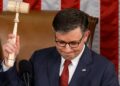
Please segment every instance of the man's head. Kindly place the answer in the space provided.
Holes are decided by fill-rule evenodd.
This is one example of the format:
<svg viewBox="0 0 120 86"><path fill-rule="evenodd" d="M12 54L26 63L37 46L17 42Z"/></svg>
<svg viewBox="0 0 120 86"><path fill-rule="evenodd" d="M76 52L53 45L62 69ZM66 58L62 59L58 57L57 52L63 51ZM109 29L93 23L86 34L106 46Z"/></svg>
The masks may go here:
<svg viewBox="0 0 120 86"><path fill-rule="evenodd" d="M58 12L55 17L53 21L53 27L56 33L57 32L68 32L75 29L75 28L80 27L80 30L83 32L87 30L88 28L87 29L88 25L88 19L85 13L84 12L77 9L71 8L67 9L65 9Z"/></svg>
<svg viewBox="0 0 120 86"><path fill-rule="evenodd" d="M87 15L83 12L77 9L71 8L67 9L65 9L58 12L55 17L53 21L53 28L55 32L55 36L56 48L57 48L59 53L66 59L73 59L75 57L80 53L83 48L83 47L86 42L90 32L89 33L88 26L88 20Z"/></svg>

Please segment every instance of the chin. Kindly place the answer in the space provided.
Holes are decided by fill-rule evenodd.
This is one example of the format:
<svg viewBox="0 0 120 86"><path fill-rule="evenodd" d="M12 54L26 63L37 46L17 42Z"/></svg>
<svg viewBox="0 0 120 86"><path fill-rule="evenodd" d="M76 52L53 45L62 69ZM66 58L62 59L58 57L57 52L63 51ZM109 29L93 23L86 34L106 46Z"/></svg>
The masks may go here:
<svg viewBox="0 0 120 86"><path fill-rule="evenodd" d="M64 55L62 56L66 59L72 59L76 56L72 55Z"/></svg>

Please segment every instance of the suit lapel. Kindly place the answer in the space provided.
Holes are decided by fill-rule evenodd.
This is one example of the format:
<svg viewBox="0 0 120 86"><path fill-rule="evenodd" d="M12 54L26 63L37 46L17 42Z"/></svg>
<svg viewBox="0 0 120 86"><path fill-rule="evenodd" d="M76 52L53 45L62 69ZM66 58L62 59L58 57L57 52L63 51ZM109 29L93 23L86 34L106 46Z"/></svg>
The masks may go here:
<svg viewBox="0 0 120 86"><path fill-rule="evenodd" d="M59 54L58 53L57 51L55 54L55 51L53 55L52 53L48 62L48 76L50 84L50 86L59 86L59 74L60 66L61 58Z"/></svg>
<svg viewBox="0 0 120 86"><path fill-rule="evenodd" d="M85 49L80 59L77 67L71 80L69 86L78 86L78 85L82 86L83 85L85 80L86 80L87 75L90 71L90 65L92 61L90 50L89 51L88 47L85 47Z"/></svg>

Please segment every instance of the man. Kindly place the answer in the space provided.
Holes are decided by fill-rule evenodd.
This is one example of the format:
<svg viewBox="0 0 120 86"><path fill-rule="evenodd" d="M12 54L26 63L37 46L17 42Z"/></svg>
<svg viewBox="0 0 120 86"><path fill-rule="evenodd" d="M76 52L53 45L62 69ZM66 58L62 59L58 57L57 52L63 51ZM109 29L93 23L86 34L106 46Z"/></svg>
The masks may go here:
<svg viewBox="0 0 120 86"><path fill-rule="evenodd" d="M57 13L53 21L53 27L55 35L55 43L56 43L55 47L52 47L35 51L30 60L31 63L33 67L33 77L32 86L119 86L118 83L117 77L112 63L102 56L97 54L87 47L86 44L87 40L89 36L90 32L88 28L88 22L87 17L84 12L81 11L76 9L70 8L68 9L64 9ZM8 61L9 60L8 55L13 52L17 55L19 51L20 46L19 41L19 37L15 38L17 39L16 44L13 44L9 41L15 36L11 35L10 35L7 43L3 45L4 60L2 61L1 65L3 66L0 68L4 70L0 73L0 86L4 84L7 84L4 86L24 86L24 82L20 79L16 71L16 68L14 67L9 66Z"/></svg>

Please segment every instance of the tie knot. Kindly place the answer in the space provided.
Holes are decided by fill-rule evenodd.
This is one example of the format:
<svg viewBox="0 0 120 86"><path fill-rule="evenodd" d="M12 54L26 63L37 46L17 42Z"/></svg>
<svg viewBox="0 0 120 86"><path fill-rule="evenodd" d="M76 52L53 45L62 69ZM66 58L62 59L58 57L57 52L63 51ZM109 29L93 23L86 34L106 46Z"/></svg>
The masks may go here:
<svg viewBox="0 0 120 86"><path fill-rule="evenodd" d="M71 64L71 60L65 60L64 65L65 66L69 66L67 65Z"/></svg>

